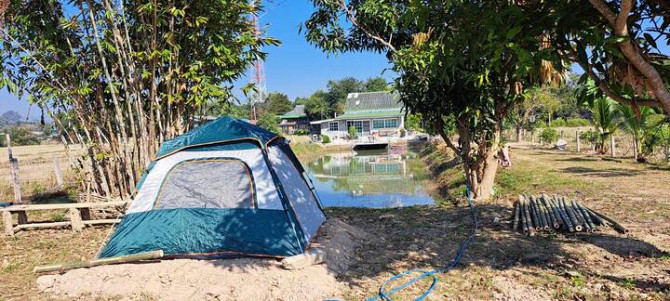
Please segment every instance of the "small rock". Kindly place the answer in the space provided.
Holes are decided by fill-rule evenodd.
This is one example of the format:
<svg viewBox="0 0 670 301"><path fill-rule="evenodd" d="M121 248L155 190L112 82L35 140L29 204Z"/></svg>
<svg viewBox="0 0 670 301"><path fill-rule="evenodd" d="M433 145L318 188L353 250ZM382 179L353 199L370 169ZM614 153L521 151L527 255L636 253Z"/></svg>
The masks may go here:
<svg viewBox="0 0 670 301"><path fill-rule="evenodd" d="M9 267L10 263L8 259L6 258L4 258L2 264L2 268L3 270Z"/></svg>
<svg viewBox="0 0 670 301"><path fill-rule="evenodd" d="M415 251L417 251L419 248L417 244L411 244L410 246L409 244L408 250Z"/></svg>
<svg viewBox="0 0 670 301"><path fill-rule="evenodd" d="M388 219L392 219L396 217L396 215L392 214L386 214L379 216L380 221L381 220Z"/></svg>

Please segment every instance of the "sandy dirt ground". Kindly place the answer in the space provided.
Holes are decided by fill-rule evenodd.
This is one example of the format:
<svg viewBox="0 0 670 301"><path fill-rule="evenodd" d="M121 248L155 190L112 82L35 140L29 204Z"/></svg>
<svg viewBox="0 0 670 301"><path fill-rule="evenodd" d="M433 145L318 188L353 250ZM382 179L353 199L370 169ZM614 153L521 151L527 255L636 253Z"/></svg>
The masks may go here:
<svg viewBox="0 0 670 301"><path fill-rule="evenodd" d="M450 272L438 275L439 281L429 300L670 300L670 169L662 166L635 163L628 159L615 162L591 155L525 147L512 149L513 168L501 171L498 177L499 199L476 204L479 221L478 235L458 265ZM11 238L0 237L0 254L4 255L0 274L0 298L21 300L61 298L70 299L116 298L147 299L217 299L262 300L313 300L336 297L346 300L361 300L375 295L380 285L394 274L413 268L432 269L447 266L473 225L467 208L445 202L438 206L383 209L332 208L326 210L330 220L340 220L352 227L330 224L319 242L327 251L330 259L326 264L297 271L283 270L276 261L243 259L220 261L171 260L157 263L103 267L73 271L62 275L42 277L38 281L31 271L35 265L88 258L97 250L105 233L103 228L87 228L81 233L60 230L24 231ZM532 193L544 192L576 196L586 205L617 220L631 231L624 235L607 228L592 234L552 234L529 237L511 231L508 222L512 214L512 202L521 192ZM429 283L423 282L394 296L394 300L411 300L428 287ZM454 166L445 159L437 170L448 170ZM368 236L358 234L356 229L363 229Z"/></svg>
<svg viewBox="0 0 670 301"><path fill-rule="evenodd" d="M310 266L299 270L285 270L279 261L270 259L250 259L206 260L177 259L143 263L102 266L86 269L73 270L61 275L47 275L39 277L37 281L38 288L44 297L57 297L73 299L108 298L174 300L320 300L339 297L346 287L336 279L337 275L346 271L358 241L366 237L365 233L336 219L330 219L323 227L317 241L311 247L326 250L326 260L324 264Z"/></svg>

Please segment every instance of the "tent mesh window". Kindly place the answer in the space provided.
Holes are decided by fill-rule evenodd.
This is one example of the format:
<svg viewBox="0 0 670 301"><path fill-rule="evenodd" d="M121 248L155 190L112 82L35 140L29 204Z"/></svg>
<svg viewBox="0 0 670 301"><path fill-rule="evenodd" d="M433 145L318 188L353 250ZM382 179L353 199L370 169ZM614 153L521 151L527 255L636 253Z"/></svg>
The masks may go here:
<svg viewBox="0 0 670 301"><path fill-rule="evenodd" d="M253 180L249 169L243 161L234 159L209 159L205 160L192 160L179 163L167 174L159 193L154 208L161 209L186 208L254 208L254 197Z"/></svg>

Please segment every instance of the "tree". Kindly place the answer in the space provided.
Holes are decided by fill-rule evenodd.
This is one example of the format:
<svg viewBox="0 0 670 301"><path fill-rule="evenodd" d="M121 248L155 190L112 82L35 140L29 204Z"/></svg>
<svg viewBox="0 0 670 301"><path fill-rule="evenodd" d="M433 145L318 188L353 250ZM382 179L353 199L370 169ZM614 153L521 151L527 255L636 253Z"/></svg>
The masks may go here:
<svg viewBox="0 0 670 301"><path fill-rule="evenodd" d="M439 133L451 149L462 159L467 181L476 199L490 198L498 164L495 156L499 149L503 122L516 104L521 101L524 90L545 81L561 80L562 64L558 53L542 39L551 11L545 7L528 7L508 1L456 1L452 2L388 1L362 1L324 0L314 2L316 10L304 24L306 40L329 53L349 51L372 51L385 53L398 77L395 82L402 101L411 113L421 113L434 132ZM454 132L458 134L458 143L452 143L451 137Z"/></svg>
<svg viewBox="0 0 670 301"><path fill-rule="evenodd" d="M39 145L40 141L38 137L34 135L28 130L24 128L18 127L11 127L5 132L10 135L12 144L13 146L32 145ZM0 141L0 146L6 147L5 134L1 134L2 138Z"/></svg>
<svg viewBox="0 0 670 301"><path fill-rule="evenodd" d="M542 111L546 113L547 125L551 126L552 113L556 111L561 105L561 101L550 87L544 87L542 88L537 88L529 89L524 95L523 101L513 109L513 113L510 119L513 125L514 124L517 136L517 141L522 141L522 130L534 130L535 128L536 117L540 116Z"/></svg>
<svg viewBox="0 0 670 301"><path fill-rule="evenodd" d="M600 136L597 146L596 146L600 153L605 153L605 148L606 142L615 132L619 125L619 118L615 103L610 98L602 97L595 100L592 105L591 108L593 116L593 124Z"/></svg>
<svg viewBox="0 0 670 301"><path fill-rule="evenodd" d="M7 87L12 93L28 95L28 100L47 111L55 123L66 145L79 144L85 147L85 157L79 158L80 179L92 179L93 191L103 195L127 197L132 194L142 169L150 163L161 143L192 128L194 117L205 113L207 104L214 100L232 99L232 82L241 77L253 61L266 55L260 50L263 46L279 44L274 38L258 38L249 18L261 10L258 1L252 5L245 1L184 1L119 1L102 0L70 1L57 0L51 1L18 0L11 2L5 11L0 33L0 88Z"/></svg>
<svg viewBox="0 0 670 301"><path fill-rule="evenodd" d="M276 115L282 115L287 112L291 111L293 109L293 105L286 94L278 92L272 92L268 94L266 102L267 102L267 106L269 113Z"/></svg>
<svg viewBox="0 0 670 301"><path fill-rule="evenodd" d="M275 133L281 133L281 132L278 125L279 123L279 118L275 115L269 112L264 114L259 117L256 125L262 128Z"/></svg>
<svg viewBox="0 0 670 301"><path fill-rule="evenodd" d="M21 120L21 116L18 112L11 110L4 113L0 116L0 119L4 120L4 122L8 125L17 125Z"/></svg>
<svg viewBox="0 0 670 301"><path fill-rule="evenodd" d="M631 105L619 104L616 107L621 119L619 126L622 130L630 134L633 139L633 144L634 156L637 160L642 162L645 161L643 150L643 147L646 143L647 138L656 127L658 127L655 116L656 114L652 108L648 107L643 107L639 108L639 112L637 114Z"/></svg>
<svg viewBox="0 0 670 301"><path fill-rule="evenodd" d="M356 78L351 77L347 77L340 80L330 80L327 85L327 93L325 99L330 109L328 116L334 116L334 114L342 115L344 108L344 104L349 93L361 92L365 91L364 83Z"/></svg>
<svg viewBox="0 0 670 301"><path fill-rule="evenodd" d="M328 94L322 90L318 90L310 96L307 100L305 104L305 108L306 112L311 120L322 119L329 117L331 112L331 108L327 101Z"/></svg>
<svg viewBox="0 0 670 301"><path fill-rule="evenodd" d="M662 107L666 114L670 114L670 67L667 63L670 58L659 47L660 43L667 41L670 36L670 24L668 20L669 2L662 0L591 0L587 1L546 1L541 4L553 7L554 25L548 28L548 42L561 49L564 56L581 66L585 71L582 82L588 77L592 80L602 96L606 96L622 104L630 104L635 108L639 106Z"/></svg>
<svg viewBox="0 0 670 301"><path fill-rule="evenodd" d="M369 92L386 91L390 90L389 84L388 83L384 78L380 77L376 77L374 78L369 78L365 81L364 86L364 88L365 92Z"/></svg>

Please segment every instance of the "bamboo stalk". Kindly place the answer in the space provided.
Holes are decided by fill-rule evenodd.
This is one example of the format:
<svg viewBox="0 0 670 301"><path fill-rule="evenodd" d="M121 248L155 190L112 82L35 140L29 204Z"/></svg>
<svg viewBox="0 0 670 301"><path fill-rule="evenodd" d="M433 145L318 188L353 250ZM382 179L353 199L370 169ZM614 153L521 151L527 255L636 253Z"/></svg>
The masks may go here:
<svg viewBox="0 0 670 301"><path fill-rule="evenodd" d="M85 261L69 262L49 265L37 266L33 269L34 273L62 272L73 269L83 268L87 268L104 265L127 263L145 260L161 259L164 255L163 250L158 250L154 251L128 255Z"/></svg>

